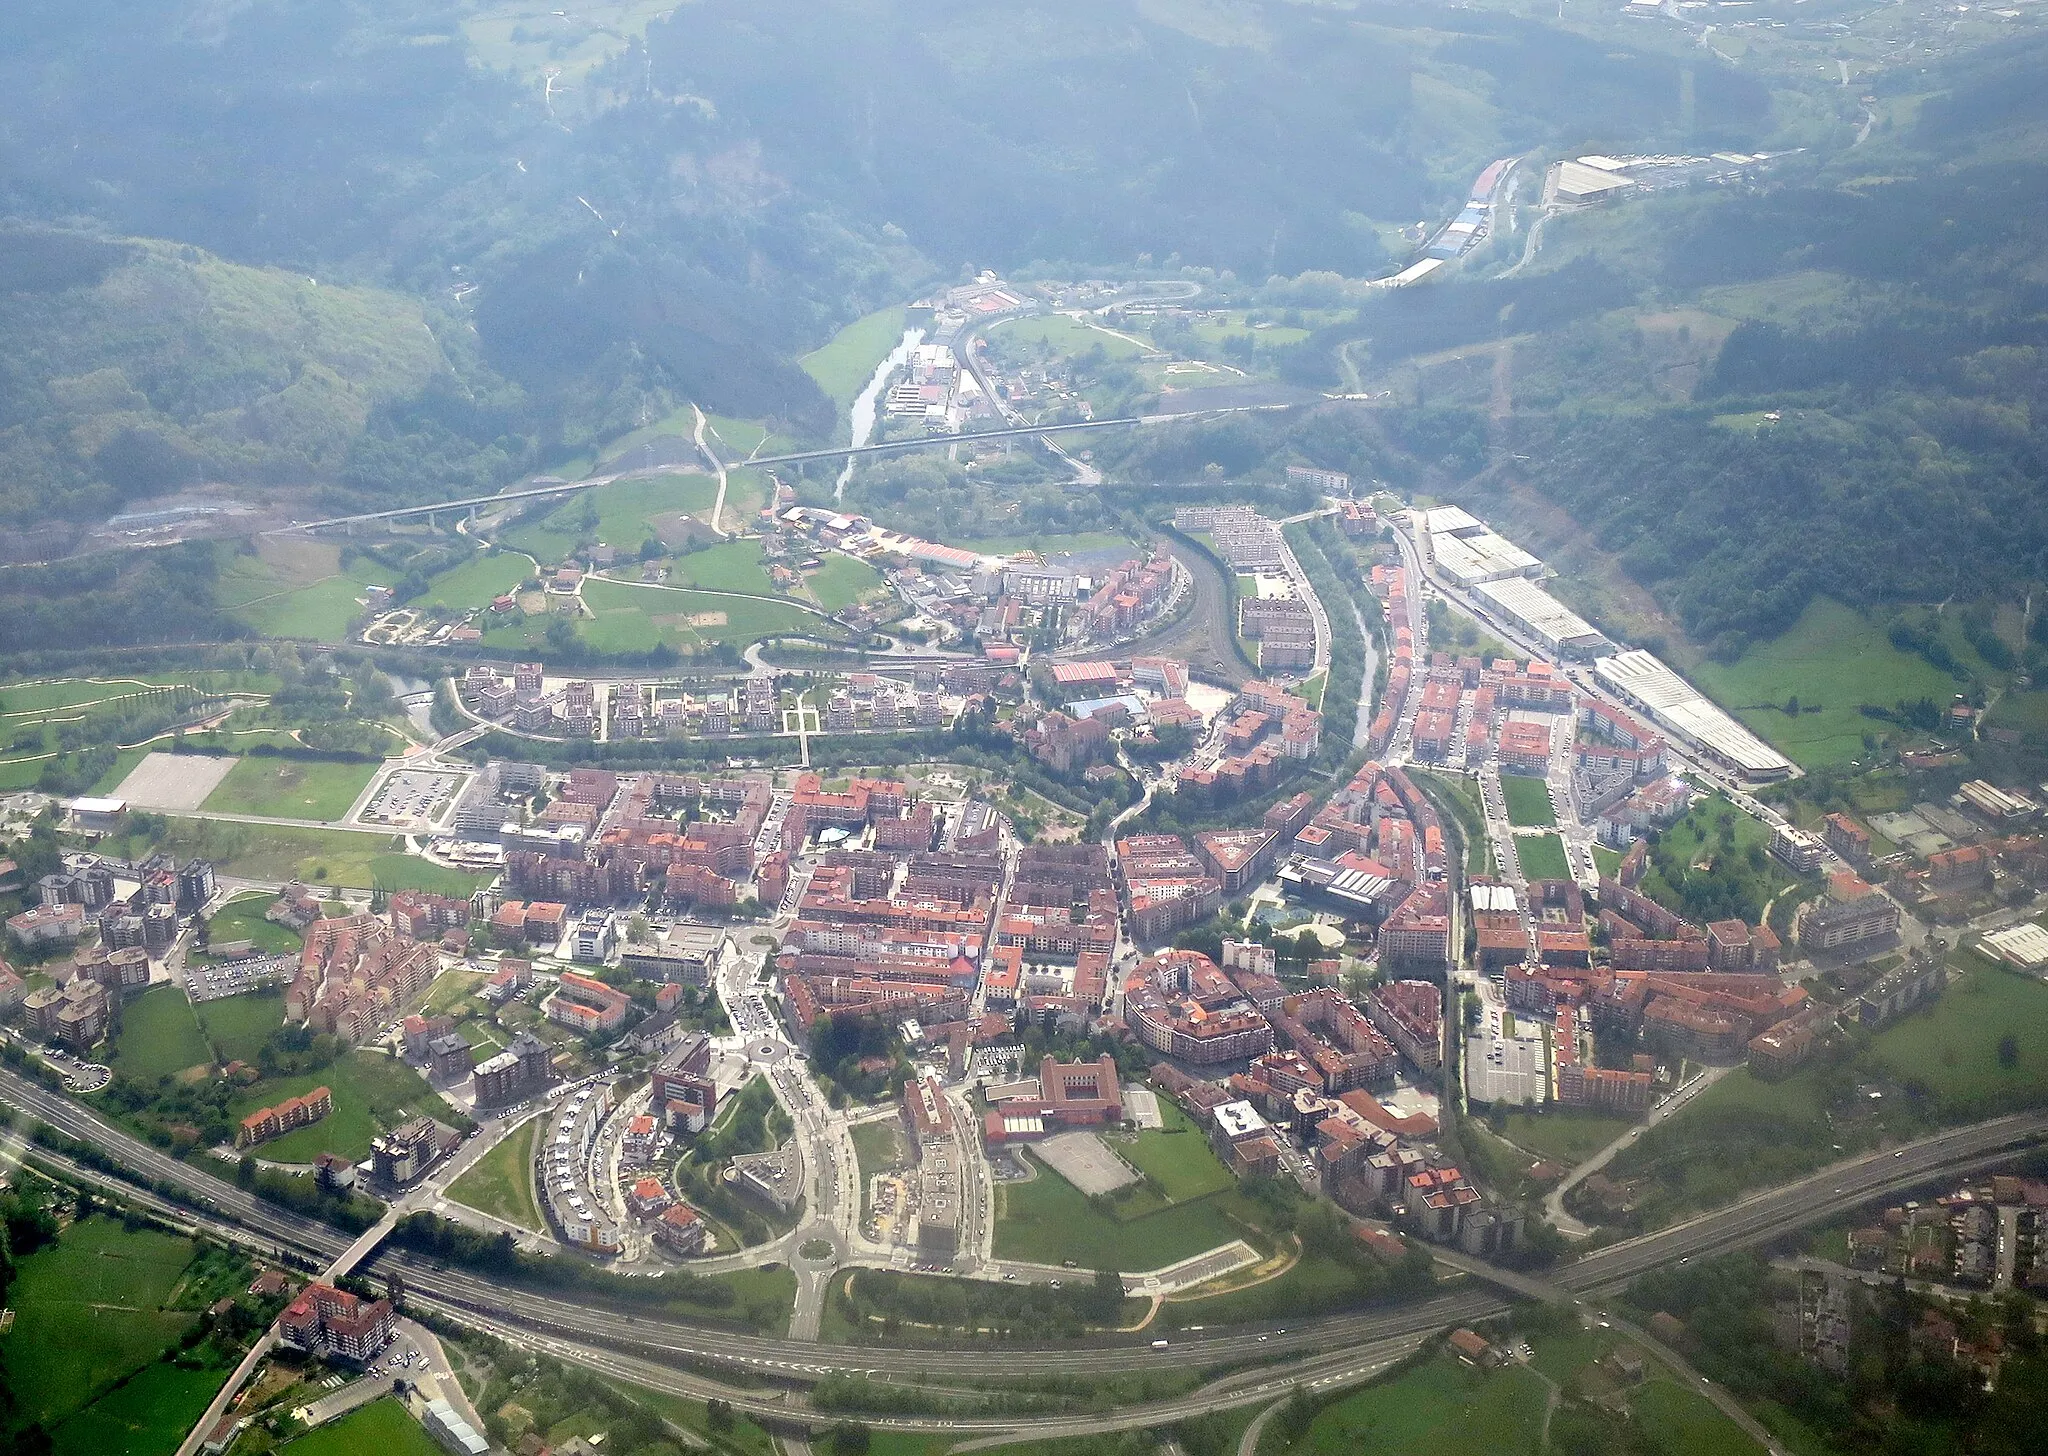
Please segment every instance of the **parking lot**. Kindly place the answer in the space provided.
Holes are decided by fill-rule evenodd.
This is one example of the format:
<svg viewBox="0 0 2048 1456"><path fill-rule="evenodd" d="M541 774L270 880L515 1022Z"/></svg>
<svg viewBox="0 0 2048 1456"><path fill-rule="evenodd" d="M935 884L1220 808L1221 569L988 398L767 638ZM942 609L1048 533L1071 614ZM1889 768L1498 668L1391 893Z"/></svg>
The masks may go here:
<svg viewBox="0 0 2048 1456"><path fill-rule="evenodd" d="M298 970L298 956L280 955L254 957L223 963L210 963L188 960L185 971L187 996L194 1003L212 1001L290 982Z"/></svg>
<svg viewBox="0 0 2048 1456"><path fill-rule="evenodd" d="M429 827L437 824L449 809L463 780L463 775L445 771L400 769L391 773L379 787L359 817L360 822L388 825L396 828Z"/></svg>

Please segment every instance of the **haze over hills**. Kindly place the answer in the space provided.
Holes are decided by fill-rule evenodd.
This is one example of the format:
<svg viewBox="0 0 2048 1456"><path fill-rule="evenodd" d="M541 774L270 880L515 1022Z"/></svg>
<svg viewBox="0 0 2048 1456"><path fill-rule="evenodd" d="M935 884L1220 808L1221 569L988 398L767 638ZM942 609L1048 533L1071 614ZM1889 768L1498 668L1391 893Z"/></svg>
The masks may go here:
<svg viewBox="0 0 2048 1456"><path fill-rule="evenodd" d="M1065 272L1192 268L1249 282L1301 273L1383 276L1411 254L1400 228L1447 211L1481 162L1538 146L1764 148L1811 142L1758 196L1666 198L1566 230L1510 279L1475 266L1449 286L1373 297L1276 357L1285 378L1333 390L1445 350L1527 337L1483 428L1446 413L1482 402L1435 367L1414 374L1415 418L1384 410L1348 433L1452 477L1482 462L1428 442L1518 439L1534 484L1589 525L1701 640L1730 651L1793 620L1812 594L1939 596L1982 518L2036 541L2025 490L2031 341L2037 52L2026 47L1875 83L1900 104L1854 149L1849 91L1795 80L1796 39L1729 63L1660 29L1478 9L1206 3L963 5L936 19L872 0L766 6L707 0L565 42L551 17L505 29L486 6L325 1L222 8L165 0L94 11L35 0L0 17L0 36L32 79L1 98L0 202L11 216L7 379L0 391L0 514L87 517L204 481L358 501L422 499L487 489L592 450L691 401L822 443L834 408L792 360L850 318L977 265ZM1913 433L1892 402L1943 374L1925 435L1959 454L1939 489L1907 478L1876 512L1829 493L1811 472L1889 470ZM1711 482L1787 471L1815 485L1763 491L1784 528L1753 533L1782 556L1817 527L1834 548L1731 573L1726 539L1701 547L1742 497ZM1650 473L1674 483L1701 477L1711 510L1629 494L1638 450L1682 455ZM1778 317L1724 301L1743 288L1797 273L1819 308ZM1860 524L1933 510L1964 526L1933 552ZM1622 326L1721 297L1673 374L1662 354L1688 325ZM1710 423L1796 399L1810 414L1741 436ZM1164 464L1188 450L1134 440L1109 446Z"/></svg>
<svg viewBox="0 0 2048 1456"><path fill-rule="evenodd" d="M127 372L149 404L126 438L161 469L99 463L86 405L18 382L0 409L13 443L88 501L174 488L196 478L318 486L405 499L511 478L661 417L686 398L818 439L831 427L826 401L788 361L848 319L971 265L1011 268L1051 258L1085 270L1190 265L1257 278L1314 269L1371 277L1404 249L1396 229L1442 209L1484 161L1543 142L1622 134L1650 145L1676 134L1680 61L1485 12L1329 11L1287 5L1085 4L1070 0L955 8L938 27L889 5L685 5L562 86L482 65L462 4L375 5L356 0L218 7L173 0L85 7L30 0L0 18L0 36L29 79L0 100L0 206L20 223L192 245L234 263L399 294L354 320L368 354L411 352L423 308L447 365L400 388L376 366L340 366L267 324L264 380L220 381L208 412L270 410L268 445L256 453L192 439L194 402L152 390L146 359ZM1756 79L1708 65L1693 90L1696 140L1754 147L1771 132L1769 94ZM53 296L7 325L32 349L39 315L92 304ZM310 368L296 412L264 403ZM337 417L321 369L356 401Z"/></svg>

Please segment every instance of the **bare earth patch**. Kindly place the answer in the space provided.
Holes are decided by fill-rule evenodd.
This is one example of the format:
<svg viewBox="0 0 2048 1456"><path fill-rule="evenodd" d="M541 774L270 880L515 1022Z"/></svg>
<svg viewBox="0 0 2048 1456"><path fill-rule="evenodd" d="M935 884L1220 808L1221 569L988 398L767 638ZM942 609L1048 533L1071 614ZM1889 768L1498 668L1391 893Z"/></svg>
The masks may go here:
<svg viewBox="0 0 2048 1456"><path fill-rule="evenodd" d="M152 752L137 763L113 794L136 807L160 810L197 810L240 760L233 757Z"/></svg>
<svg viewBox="0 0 2048 1456"><path fill-rule="evenodd" d="M1110 1192L1138 1180L1138 1174L1092 1132L1074 1131L1055 1135L1036 1145L1032 1151L1082 1193L1091 1196Z"/></svg>

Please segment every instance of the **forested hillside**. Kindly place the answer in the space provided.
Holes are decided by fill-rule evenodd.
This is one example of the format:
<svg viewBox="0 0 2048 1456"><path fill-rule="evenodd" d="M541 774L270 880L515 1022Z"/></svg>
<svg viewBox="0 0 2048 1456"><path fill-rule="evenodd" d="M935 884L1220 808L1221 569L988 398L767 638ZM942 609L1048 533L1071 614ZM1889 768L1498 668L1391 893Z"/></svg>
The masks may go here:
<svg viewBox="0 0 2048 1456"><path fill-rule="evenodd" d="M1978 119L1973 146L2039 110L2038 89L1996 108L1971 77L1951 77L1958 89L1928 100L1915 126L1869 157L1852 153L1784 186L1653 219L1655 249L1635 283L1642 301L1702 303L1739 317L1686 400L1648 409L1603 406L1598 394L1520 417L1514 434L1535 485L1582 520L1634 575L1663 594L1694 637L1725 657L1790 625L1817 592L1859 605L2020 591L2048 574L2048 278L2041 273L2041 240L2048 230L2048 167L2032 160L1954 161L1953 118L1966 111ZM2041 73L2048 49L2029 45L2000 60L1990 74Z"/></svg>
<svg viewBox="0 0 2048 1456"><path fill-rule="evenodd" d="M575 458L690 401L809 440L832 430L833 408L792 360L849 319L976 265L1015 269L1054 259L1078 272L1197 266L1257 279L1315 269L1374 275L1407 249L1398 229L1454 208L1477 168L1495 156L1599 134L1659 145L1679 134L1683 90L1695 140L1757 146L1781 126L1767 86L1734 70L1482 11L1374 3L1347 10L1251 0L974 0L938 11L881 0L699 0L650 23L645 38L554 11L505 27L468 0L248 0L21 0L0 10L0 40L16 79L0 96L0 218L13 224L1 292L0 517L25 522L42 509L91 513L197 482L317 487L328 500L413 498L485 487Z"/></svg>
<svg viewBox="0 0 2048 1456"><path fill-rule="evenodd" d="M974 0L937 11L870 0L706 0L681 7L649 33L650 77L660 95L706 97L760 138L765 168L853 215L897 224L935 261L1014 267L1038 259L1102 268L1143 257L1229 270L1253 279L1323 268L1355 276L1380 272L1388 256L1377 225L1432 215L1492 156L1555 138L1614 133L1659 142L1676 131L1679 61L1477 11L1392 3L1328 9L1281 4L1142 3L1138 0ZM1727 69L1708 67L1698 88L1699 134L1720 144L1756 143L1772 125L1764 86Z"/></svg>
<svg viewBox="0 0 2048 1456"><path fill-rule="evenodd" d="M10 345L0 357L0 517L103 514L132 499L204 480L245 480L288 484L338 478L386 487L364 433L373 416L398 401L464 386L419 300L387 291L322 284L306 275L231 265L187 246L104 241L74 232L16 227L0 233L0 334ZM458 481L483 487L515 460L500 449L449 461ZM461 341L462 327L438 321Z"/></svg>
<svg viewBox="0 0 2048 1456"><path fill-rule="evenodd" d="M1495 511L1512 491L1529 486L1566 511L1634 580L1650 587L1697 644L1725 659L1788 628L1818 595L1865 607L2021 594L2048 577L2048 294L2041 239L2048 234L2048 109L2037 79L2048 72L2048 43L2025 42L1883 84L1892 124L1862 146L1784 158L1752 186L1632 198L1552 222L1531 268L1384 293L1295 350L1301 375L1329 388L1349 364L1391 395L1369 427L1231 422L1106 444L1120 474L1136 479L1217 464L1230 474L1273 472L1295 458L1378 476Z"/></svg>
<svg viewBox="0 0 2048 1456"><path fill-rule="evenodd" d="M362 0L263 0L226 8L185 0L24 0L0 9L0 41L17 78L0 96L0 216L13 221L0 293L0 356L19 360L0 391L0 452L11 478L0 511L22 520L37 513L28 481L60 505L89 508L206 479L326 484L352 494L421 498L471 484L491 485L629 430L687 400L810 435L830 428L831 407L791 359L851 313L898 295L922 265L821 217L802 199L733 201L691 169L735 144L733 129L700 109L653 105L566 129L533 90L477 65L459 29L464 7L439 0L393 7ZM108 453L108 416L128 416L124 441ZM68 391L49 379L121 371ZM343 301L310 307L311 279ZM189 351L190 378L161 366ZM99 341L59 347L52 339L84 332ZM215 260L292 275L235 273Z"/></svg>

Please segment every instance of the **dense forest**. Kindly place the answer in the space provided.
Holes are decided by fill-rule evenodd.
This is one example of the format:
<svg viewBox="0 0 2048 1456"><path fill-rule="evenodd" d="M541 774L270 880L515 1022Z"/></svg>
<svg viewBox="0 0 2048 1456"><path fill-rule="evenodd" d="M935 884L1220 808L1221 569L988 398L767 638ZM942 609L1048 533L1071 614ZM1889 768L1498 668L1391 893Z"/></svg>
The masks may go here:
<svg viewBox="0 0 2048 1456"><path fill-rule="evenodd" d="M704 96L760 138L764 167L852 215L891 220L940 265L1061 260L1081 268L1145 258L1229 269L1253 279L1323 268L1361 277L1381 271L1388 256L1372 219L1410 219L1431 211L1481 163L1420 128L1417 84L1460 90L1494 114L1510 150L1550 133L1660 136L1675 123L1679 62L1481 11L1389 4L1338 11L1280 5L1215 7L1142 4L1135 0L976 0L938 12L870 0L712 0L678 8L648 35L651 84L658 94ZM1698 100L1703 133L1733 141L1756 136L1770 109L1764 86L1731 70L1708 67Z"/></svg>
<svg viewBox="0 0 2048 1456"><path fill-rule="evenodd" d="M1727 657L1791 624L1816 592L1860 605L2007 591L2048 571L2048 501L2040 490L2048 454L2047 290L2035 277L2034 249L2048 219L2048 169L2028 163L1948 170L1929 163L1921 174L1846 190L1822 178L1698 211L1663 241L1662 286L1673 291L1821 270L1843 280L1850 304L1824 324L1746 319L1729 334L1690 402L1650 411L1582 405L1523 415L1516 428L1536 486L1574 514L1631 574L1664 597L1694 637Z"/></svg>

